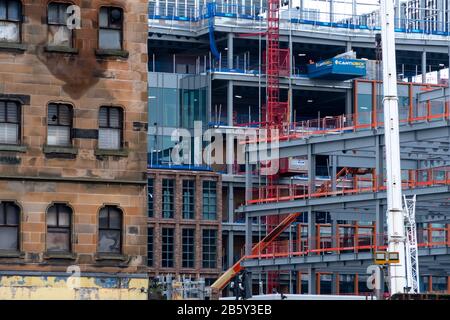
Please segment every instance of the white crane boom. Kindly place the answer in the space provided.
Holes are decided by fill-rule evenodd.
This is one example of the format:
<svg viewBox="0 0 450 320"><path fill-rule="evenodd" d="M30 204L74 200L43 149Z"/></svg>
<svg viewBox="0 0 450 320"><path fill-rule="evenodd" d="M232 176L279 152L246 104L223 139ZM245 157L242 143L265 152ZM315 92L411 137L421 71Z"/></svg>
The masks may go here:
<svg viewBox="0 0 450 320"><path fill-rule="evenodd" d="M406 278L405 243L405 238L404 215L402 201L399 132L398 99L397 92L396 57L395 46L394 15L394 5L393 0L381 0L380 14L381 18L382 57L383 65L383 91L384 97L383 101L384 113L384 132L386 159L387 201L388 252L397 252L399 255L399 263L389 264L389 272L391 295L398 293L403 293L407 283Z"/></svg>

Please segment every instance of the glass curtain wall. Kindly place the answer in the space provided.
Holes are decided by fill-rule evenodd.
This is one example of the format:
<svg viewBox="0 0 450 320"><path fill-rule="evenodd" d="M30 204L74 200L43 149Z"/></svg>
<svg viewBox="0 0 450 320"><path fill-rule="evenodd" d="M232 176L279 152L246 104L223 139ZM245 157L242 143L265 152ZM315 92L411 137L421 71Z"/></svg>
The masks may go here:
<svg viewBox="0 0 450 320"><path fill-rule="evenodd" d="M188 75L172 73L168 73L150 72L149 77L148 121L149 123L148 138L148 159L150 167L164 167L174 165L170 154L177 142L172 140L172 135L174 131L180 128L188 129L193 137L194 121L202 121L202 128L207 129L209 118L210 75ZM193 158L193 152L190 157ZM190 149L193 150L192 144Z"/></svg>

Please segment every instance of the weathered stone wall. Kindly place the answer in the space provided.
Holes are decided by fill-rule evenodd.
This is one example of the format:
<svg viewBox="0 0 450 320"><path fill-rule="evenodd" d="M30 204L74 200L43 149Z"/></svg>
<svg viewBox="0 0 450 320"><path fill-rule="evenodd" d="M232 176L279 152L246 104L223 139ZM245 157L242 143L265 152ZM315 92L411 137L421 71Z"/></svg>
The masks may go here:
<svg viewBox="0 0 450 320"><path fill-rule="evenodd" d="M21 207L20 236L20 252L16 255L0 255L0 270L65 272L67 266L75 264L81 267L82 272L144 272L146 268L146 202L147 132L147 0L128 0L96 1L76 0L69 2L81 7L82 28L74 31L74 50L66 51L48 50L47 0L23 0L23 20L20 44L0 43L0 99L14 98L22 102L21 144L12 146L0 145L0 201L13 201ZM73 209L72 228L72 257L57 259L47 257L45 245L46 229L45 211L53 202L65 202ZM99 209L106 204L118 205L123 211L123 241L122 256L118 259L100 259L97 254L98 220ZM77 131L70 151L47 147L47 107L50 102L70 103L73 107L73 128ZM124 8L123 50L119 52L98 53L98 15L100 6L112 6ZM97 149L98 114L100 106L118 106L124 110L123 146L121 150L106 152Z"/></svg>

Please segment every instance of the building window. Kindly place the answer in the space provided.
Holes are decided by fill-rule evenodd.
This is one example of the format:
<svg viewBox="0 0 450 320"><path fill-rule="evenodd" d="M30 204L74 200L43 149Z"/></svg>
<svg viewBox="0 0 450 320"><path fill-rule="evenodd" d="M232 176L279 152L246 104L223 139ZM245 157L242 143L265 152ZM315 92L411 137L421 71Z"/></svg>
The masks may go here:
<svg viewBox="0 0 450 320"><path fill-rule="evenodd" d="M113 107L101 107L99 113L99 149L119 150L122 146L122 139L123 117L123 112L121 108Z"/></svg>
<svg viewBox="0 0 450 320"><path fill-rule="evenodd" d="M20 42L21 27L22 17L22 6L20 1L16 0L0 0L0 42Z"/></svg>
<svg viewBox="0 0 450 320"><path fill-rule="evenodd" d="M12 101L0 101L0 144L8 144L15 145L20 143L20 121L21 117L20 112L20 107L19 103Z"/></svg>
<svg viewBox="0 0 450 320"><path fill-rule="evenodd" d="M165 268L170 268L174 267L174 229L172 228L162 228L162 267Z"/></svg>
<svg viewBox="0 0 450 320"><path fill-rule="evenodd" d="M48 107L48 114L47 121L48 125L47 140L47 144L50 146L71 146L72 144L72 110L72 106L65 104L59 104L51 103Z"/></svg>
<svg viewBox="0 0 450 320"><path fill-rule="evenodd" d="M203 268L216 268L217 264L217 230L209 229L205 229L202 234L203 262Z"/></svg>
<svg viewBox="0 0 450 320"><path fill-rule="evenodd" d="M208 220L215 220L217 216L216 209L217 204L216 187L216 182L214 181L203 181L203 219Z"/></svg>
<svg viewBox="0 0 450 320"><path fill-rule="evenodd" d="M123 11L121 8L113 7L101 7L99 15L99 48L101 49L122 50L123 26Z"/></svg>
<svg viewBox="0 0 450 320"><path fill-rule="evenodd" d="M162 202L162 217L165 218L173 218L174 216L174 180L172 179L163 179L162 182L162 195L163 193Z"/></svg>
<svg viewBox="0 0 450 320"><path fill-rule="evenodd" d="M68 8L72 4L66 3L51 2L48 6L48 15L47 19L48 29L48 41L49 45L53 46L72 47L73 43L73 30L69 27L69 23L68 19L70 15L68 12Z"/></svg>
<svg viewBox="0 0 450 320"><path fill-rule="evenodd" d="M122 229L122 211L118 207L114 206L106 206L100 210L99 217L99 239L98 248L100 253L113 253L117 254L121 253Z"/></svg>
<svg viewBox="0 0 450 320"><path fill-rule="evenodd" d="M147 199L148 203L148 215L149 217L153 217L154 213L154 180L155 179L151 178L147 180L147 188L148 195Z"/></svg>
<svg viewBox="0 0 450 320"><path fill-rule="evenodd" d="M147 250L147 266L151 267L152 265L153 267L153 263L154 245L154 237L153 228L148 228Z"/></svg>
<svg viewBox="0 0 450 320"><path fill-rule="evenodd" d="M20 213L20 209L17 205L12 202L0 202L0 251L19 251L19 235Z"/></svg>
<svg viewBox="0 0 450 320"><path fill-rule="evenodd" d="M195 181L193 180L183 180L183 202L182 209L183 219L194 219L194 211L195 205L194 207Z"/></svg>
<svg viewBox="0 0 450 320"><path fill-rule="evenodd" d="M64 204L53 204L47 211L46 221L47 223L47 233L46 244L48 252L71 252L71 225L72 209L68 206Z"/></svg>
<svg viewBox="0 0 450 320"><path fill-rule="evenodd" d="M193 229L183 229L182 232L182 267L185 268L194 268L195 255L194 254L194 243L195 239L194 238L195 230Z"/></svg>

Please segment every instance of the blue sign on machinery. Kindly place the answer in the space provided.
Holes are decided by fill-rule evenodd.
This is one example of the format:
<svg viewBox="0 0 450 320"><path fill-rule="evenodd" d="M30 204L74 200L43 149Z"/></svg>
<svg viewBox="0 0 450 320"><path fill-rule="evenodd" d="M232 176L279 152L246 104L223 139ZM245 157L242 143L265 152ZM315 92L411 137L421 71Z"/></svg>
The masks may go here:
<svg viewBox="0 0 450 320"><path fill-rule="evenodd" d="M335 80L347 80L355 78L362 77L366 75L366 60L354 59L332 58L312 64L307 66L308 74L309 78L313 78Z"/></svg>

